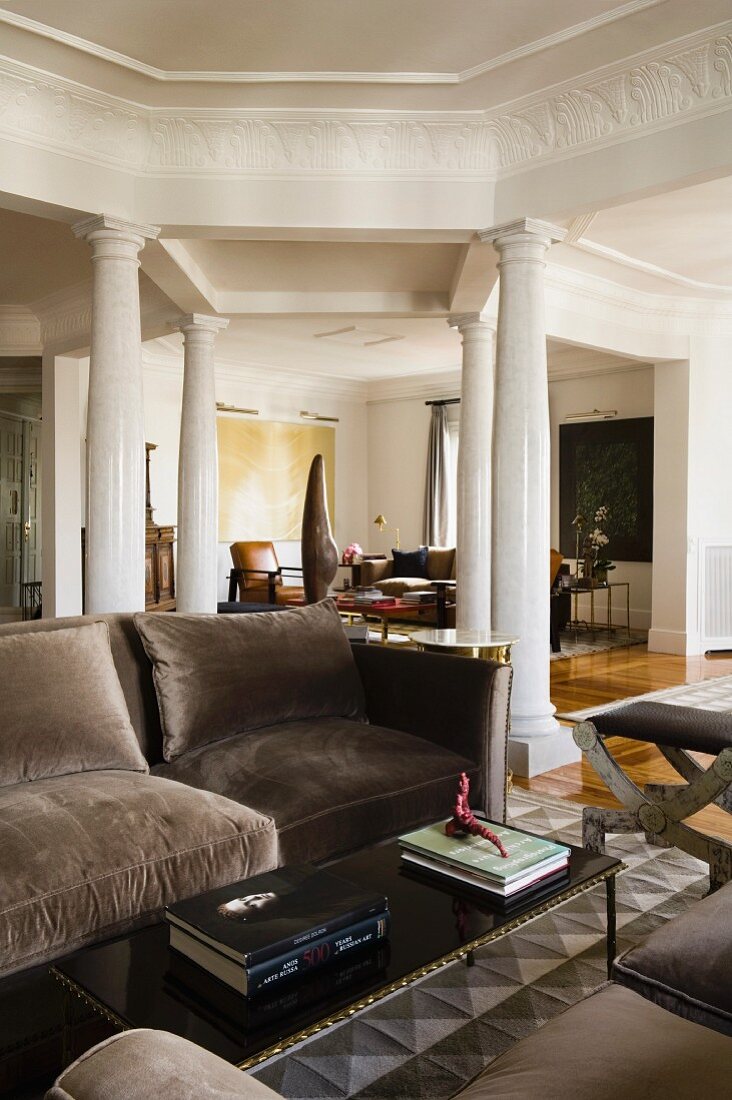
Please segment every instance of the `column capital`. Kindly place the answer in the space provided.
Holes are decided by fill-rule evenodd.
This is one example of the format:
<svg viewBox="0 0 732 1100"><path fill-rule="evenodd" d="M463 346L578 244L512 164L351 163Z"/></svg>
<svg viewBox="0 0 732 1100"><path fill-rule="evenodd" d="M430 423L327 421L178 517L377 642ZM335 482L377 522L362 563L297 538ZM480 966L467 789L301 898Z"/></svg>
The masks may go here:
<svg viewBox="0 0 732 1100"><path fill-rule="evenodd" d="M107 239L115 236L119 239L139 243L139 248L143 247L145 239L157 239L161 227L132 222L112 215L100 214L78 221L71 226L75 237L93 241L95 234L102 232Z"/></svg>
<svg viewBox="0 0 732 1100"><path fill-rule="evenodd" d="M481 331L492 332L496 331L497 323L496 319L490 316L486 316L477 311L459 314L450 314L447 319L448 326L452 328L457 328L462 334L465 329L476 327Z"/></svg>
<svg viewBox="0 0 732 1100"><path fill-rule="evenodd" d="M549 247L551 243L561 242L566 236L567 230L552 223L528 217L518 219L511 222L478 231L478 238L485 243L492 243L500 248L500 243L505 239L522 239L533 238L545 248Z"/></svg>
<svg viewBox="0 0 732 1100"><path fill-rule="evenodd" d="M198 313L184 314L175 322L175 328L185 334L192 332L209 332L214 335L219 331L225 329L229 324L230 319L212 315L206 315Z"/></svg>

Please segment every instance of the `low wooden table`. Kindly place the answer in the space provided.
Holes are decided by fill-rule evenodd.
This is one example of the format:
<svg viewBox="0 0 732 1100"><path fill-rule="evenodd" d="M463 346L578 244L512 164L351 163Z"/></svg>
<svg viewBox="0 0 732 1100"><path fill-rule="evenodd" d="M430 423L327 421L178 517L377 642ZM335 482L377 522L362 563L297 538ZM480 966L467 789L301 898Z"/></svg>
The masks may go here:
<svg viewBox="0 0 732 1100"><path fill-rule="evenodd" d="M474 631L454 629L434 629L414 632L412 639L420 649L431 652L450 653L454 655L490 660L510 665L511 647L520 640L515 636L491 631Z"/></svg>
<svg viewBox="0 0 732 1100"><path fill-rule="evenodd" d="M249 1001L170 949L165 922L78 952L53 964L51 972L65 990L64 1058L70 1062L77 1053L69 1046L79 1008L89 1007L119 1030L156 1027L183 1036L246 1070L352 1015L448 963L463 958L471 965L473 950L507 934L576 895L606 884L608 967L616 951L615 876L626 867L621 861L572 846L568 871L507 910L453 882L426 878L402 866L397 841L390 841L332 863L330 869L362 888L387 894L392 923L388 942L344 957L343 961L316 971L302 980L284 983Z"/></svg>

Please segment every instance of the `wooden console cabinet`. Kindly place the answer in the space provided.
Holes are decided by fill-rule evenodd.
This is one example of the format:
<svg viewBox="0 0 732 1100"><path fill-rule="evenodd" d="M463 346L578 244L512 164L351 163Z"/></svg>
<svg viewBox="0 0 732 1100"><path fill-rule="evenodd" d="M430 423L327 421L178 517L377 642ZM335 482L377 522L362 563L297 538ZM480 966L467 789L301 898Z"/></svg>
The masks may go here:
<svg viewBox="0 0 732 1100"><path fill-rule="evenodd" d="M174 558L173 545L175 538L174 527L146 524L145 564L145 611L164 611L175 610Z"/></svg>

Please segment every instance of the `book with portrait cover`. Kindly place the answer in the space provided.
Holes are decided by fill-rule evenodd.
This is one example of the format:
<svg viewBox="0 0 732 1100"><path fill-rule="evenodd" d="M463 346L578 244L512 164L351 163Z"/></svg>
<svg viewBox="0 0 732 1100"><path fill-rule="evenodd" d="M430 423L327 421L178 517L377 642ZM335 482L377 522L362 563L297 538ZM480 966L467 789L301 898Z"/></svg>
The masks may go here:
<svg viewBox="0 0 732 1100"><path fill-rule="evenodd" d="M308 864L279 868L174 904L165 909L165 917L172 928L189 936L245 968L250 968L298 949L312 941L384 914L387 909L387 898L382 894L362 889L325 870L317 870Z"/></svg>
<svg viewBox="0 0 732 1100"><path fill-rule="evenodd" d="M382 913L337 931L317 937L292 950L268 959L253 966L245 966L171 924L170 931L170 947L186 956L213 976L247 997L283 982L308 975L313 971L333 964L344 956L378 944L387 937L389 928L389 912Z"/></svg>

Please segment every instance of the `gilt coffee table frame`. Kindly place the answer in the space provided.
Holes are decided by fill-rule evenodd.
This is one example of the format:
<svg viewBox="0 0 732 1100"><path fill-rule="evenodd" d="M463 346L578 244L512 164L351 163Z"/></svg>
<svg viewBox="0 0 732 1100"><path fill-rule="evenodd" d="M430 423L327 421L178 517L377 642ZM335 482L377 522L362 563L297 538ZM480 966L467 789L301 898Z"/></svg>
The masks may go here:
<svg viewBox="0 0 732 1100"><path fill-rule="evenodd" d="M569 900L604 883L606 892L608 974L616 949L615 876L627 867L619 860L571 846L570 871L553 894L544 890L509 914L485 905L478 907L476 892L451 886L444 880L415 875L401 869L397 841L390 841L329 864L330 869L367 888L375 887L396 893L392 900L392 939L408 945L409 965L400 967L398 957L371 986L359 985L359 995L350 1000L347 992L316 1004L303 1026L288 1026L287 1017L274 1021L277 1037L240 1057L233 1051L236 1044L220 1027L208 1048L242 1069L250 1069L339 1022L349 1018L451 962L462 959L472 966L474 950L498 939ZM120 1030L147 1027L175 1030L165 1012L166 1001L155 1016L154 984L156 968L164 975L170 959L166 926L159 924L80 951L52 965L51 973L62 984L64 995L64 1059L67 1065L79 1052L72 1050L72 1037L80 1009L87 1008ZM432 911L431 930L447 941L455 934L439 911L453 914L456 897L472 905L473 917L485 927L453 947L446 942L434 957L428 955L414 964L420 953L419 940L425 933L406 926L412 915L399 900L399 891L416 900L416 911L424 921L425 905ZM203 1038L196 1034L196 1024L210 1041L214 1027L204 1015L187 1010L185 1034L195 1041ZM111 981L124 991L123 997L136 1002L133 1011L108 1002L116 999L99 991ZM232 991L204 975L220 998L232 996ZM127 970L109 978L120 957L127 961ZM136 948L141 948L138 969L129 969ZM173 1025L180 1019L181 1009L175 1003ZM145 951L155 966L145 965ZM163 979L157 991L165 996ZM446 922L437 929L436 921Z"/></svg>

